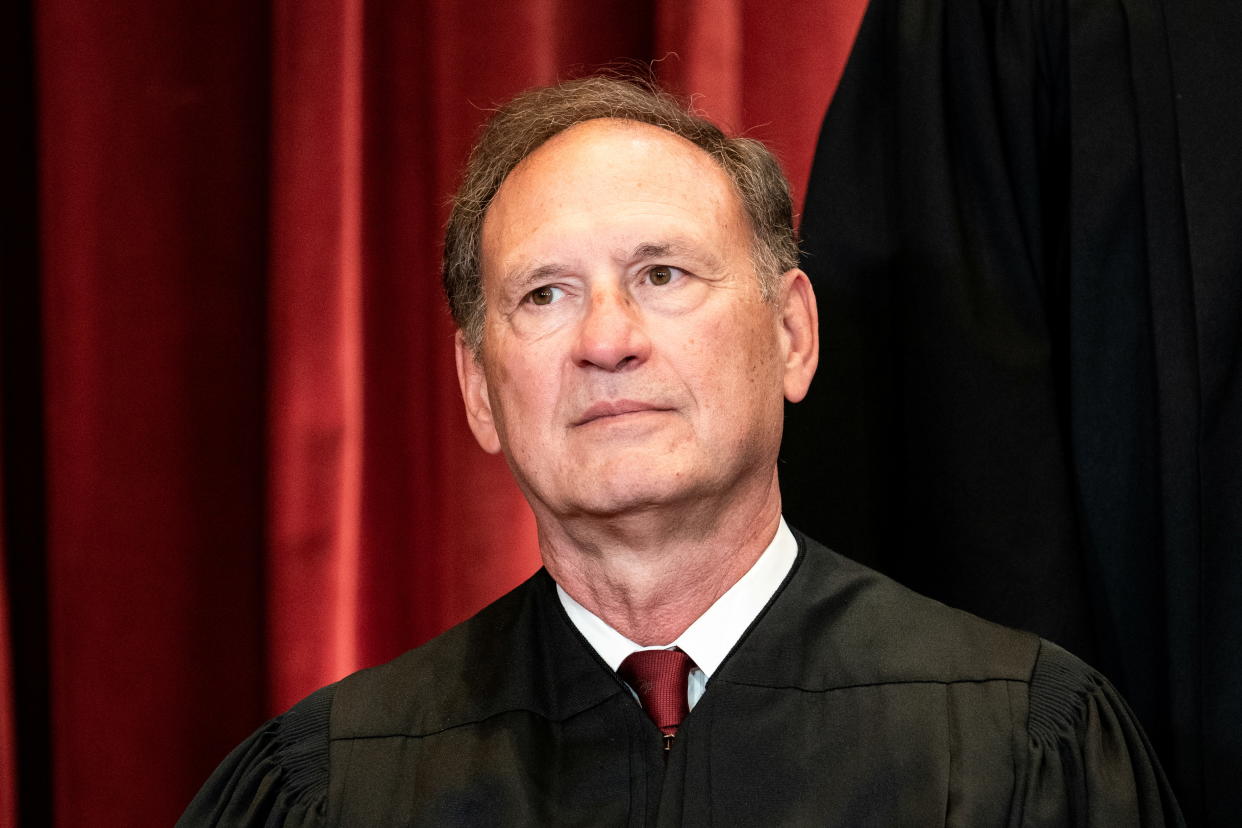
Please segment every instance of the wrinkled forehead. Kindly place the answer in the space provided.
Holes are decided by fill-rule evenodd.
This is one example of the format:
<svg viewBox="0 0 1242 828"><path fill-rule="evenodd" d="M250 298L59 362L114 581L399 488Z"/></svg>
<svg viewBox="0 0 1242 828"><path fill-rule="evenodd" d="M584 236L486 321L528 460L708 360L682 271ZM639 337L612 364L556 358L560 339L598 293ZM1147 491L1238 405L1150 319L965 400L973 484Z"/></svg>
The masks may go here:
<svg viewBox="0 0 1242 828"><path fill-rule="evenodd" d="M649 207L655 216L663 212L706 235L719 236L721 245L740 235L744 245L750 237L741 202L729 177L710 155L691 142L667 130L642 123L613 119L598 119L577 124L552 138L524 159L504 180L490 205L483 223L482 252L485 273L554 217L564 220L567 215L580 215L584 222L604 214L638 213Z"/></svg>

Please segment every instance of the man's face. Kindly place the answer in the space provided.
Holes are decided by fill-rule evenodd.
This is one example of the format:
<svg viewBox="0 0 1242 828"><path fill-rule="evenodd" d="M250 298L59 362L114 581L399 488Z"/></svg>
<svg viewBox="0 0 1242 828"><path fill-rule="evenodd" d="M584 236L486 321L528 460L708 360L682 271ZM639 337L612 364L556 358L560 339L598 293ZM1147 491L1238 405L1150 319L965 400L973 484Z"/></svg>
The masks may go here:
<svg viewBox="0 0 1242 828"><path fill-rule="evenodd" d="M780 440L785 393L800 398L811 375L789 379L788 334L781 310L762 299L751 257L751 230L726 174L702 150L663 129L629 122L596 119L557 135L525 160L503 181L483 225L482 260L487 309L480 365L458 337L459 374L473 430L485 450L502 450L534 509L558 516L609 516L706 497L771 480ZM786 273L782 295L795 277Z"/></svg>

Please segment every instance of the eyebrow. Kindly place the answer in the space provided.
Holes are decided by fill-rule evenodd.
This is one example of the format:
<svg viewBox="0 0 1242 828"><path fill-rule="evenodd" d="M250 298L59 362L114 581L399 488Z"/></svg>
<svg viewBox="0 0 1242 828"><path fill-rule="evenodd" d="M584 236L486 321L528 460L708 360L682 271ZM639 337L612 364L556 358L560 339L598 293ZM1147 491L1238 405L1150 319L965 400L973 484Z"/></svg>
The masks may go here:
<svg viewBox="0 0 1242 828"><path fill-rule="evenodd" d="M509 275L513 282L519 287L524 287L535 282L541 282L561 276L570 271L568 264L538 264L532 268L522 267L515 268Z"/></svg>
<svg viewBox="0 0 1242 828"><path fill-rule="evenodd" d="M631 263L669 258L687 258L700 265L717 268L721 262L715 255L699 246L678 238L663 241L638 243L629 253L621 252L614 253L614 261ZM523 293L541 283L556 279L575 270L570 265L562 263L552 263L536 264L522 263L507 272L505 282L512 292Z"/></svg>
<svg viewBox="0 0 1242 828"><path fill-rule="evenodd" d="M680 238L675 238L664 241L639 243L627 258L619 255L618 259L627 260L631 262L647 261L671 258L678 259L688 259L696 265L719 269L721 265L720 259L711 251L701 246Z"/></svg>
<svg viewBox="0 0 1242 828"><path fill-rule="evenodd" d="M648 242L637 245L629 257L629 261L663 258L680 254L685 250L684 245L676 242Z"/></svg>
<svg viewBox="0 0 1242 828"><path fill-rule="evenodd" d="M524 264L511 269L507 275L505 282L511 290L524 293L527 289L541 282L557 278L571 271L572 268L564 264L548 263L529 267Z"/></svg>

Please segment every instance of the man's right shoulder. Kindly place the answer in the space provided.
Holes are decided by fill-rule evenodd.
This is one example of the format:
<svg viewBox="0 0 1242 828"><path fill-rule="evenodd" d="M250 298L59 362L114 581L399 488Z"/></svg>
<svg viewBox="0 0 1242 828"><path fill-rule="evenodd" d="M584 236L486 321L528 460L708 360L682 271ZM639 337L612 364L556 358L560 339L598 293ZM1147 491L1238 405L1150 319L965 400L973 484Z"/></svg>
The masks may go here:
<svg viewBox="0 0 1242 828"><path fill-rule="evenodd" d="M542 570L471 617L425 643L385 663L356 672L337 682L331 720L331 739L398 735L421 736L489 716L494 706L507 703L503 689L511 672L515 650L520 650L538 625L538 591L550 589L548 576Z"/></svg>
<svg viewBox="0 0 1242 828"><path fill-rule="evenodd" d="M396 736L420 737L488 717L497 708L512 704L507 677L521 639L530 637L535 626L546 624L547 600L538 594L554 588L542 571L470 618L428 642L384 664L359 671L317 690L262 726L227 756L189 805L178 826L262 824L320 825L327 813L330 745L334 740Z"/></svg>

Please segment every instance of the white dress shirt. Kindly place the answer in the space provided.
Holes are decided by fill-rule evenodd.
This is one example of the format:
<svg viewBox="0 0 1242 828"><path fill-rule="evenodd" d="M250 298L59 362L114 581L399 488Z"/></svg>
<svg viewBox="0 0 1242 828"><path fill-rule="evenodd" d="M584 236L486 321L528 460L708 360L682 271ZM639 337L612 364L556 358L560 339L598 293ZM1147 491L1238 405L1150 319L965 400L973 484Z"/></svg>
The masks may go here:
<svg viewBox="0 0 1242 828"><path fill-rule="evenodd" d="M772 541L748 571L720 597L674 641L664 645L643 647L631 641L576 601L557 584L557 594L570 620L609 667L615 671L630 653L640 650L669 649L676 646L688 654L696 666L687 679L688 704L692 709L704 692L709 679L761 611L768 603L790 571L797 556L797 542L782 517Z"/></svg>

